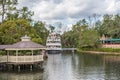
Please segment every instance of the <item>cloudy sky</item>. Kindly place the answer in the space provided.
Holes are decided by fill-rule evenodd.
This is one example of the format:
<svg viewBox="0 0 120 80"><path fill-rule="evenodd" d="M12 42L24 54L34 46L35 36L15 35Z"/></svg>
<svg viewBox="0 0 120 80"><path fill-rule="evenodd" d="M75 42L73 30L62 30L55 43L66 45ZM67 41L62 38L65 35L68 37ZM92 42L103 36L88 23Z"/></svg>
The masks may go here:
<svg viewBox="0 0 120 80"><path fill-rule="evenodd" d="M21 7L25 6L29 7L30 10L34 11L34 17L33 15L34 20L39 20L44 21L49 24L53 24L57 22L61 22L65 27L65 25L67 26L71 26L69 25L76 24L74 23L82 18L85 18L89 16L90 16L95 13L98 14L102 15L107 13L110 14L115 14L120 13L120 0L17 0L19 1L19 5L17 6Z"/></svg>

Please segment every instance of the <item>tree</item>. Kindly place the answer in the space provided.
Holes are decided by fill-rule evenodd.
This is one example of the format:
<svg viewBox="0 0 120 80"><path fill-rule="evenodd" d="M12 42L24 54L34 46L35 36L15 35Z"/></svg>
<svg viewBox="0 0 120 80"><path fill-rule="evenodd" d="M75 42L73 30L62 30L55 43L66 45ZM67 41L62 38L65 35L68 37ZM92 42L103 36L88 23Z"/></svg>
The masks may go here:
<svg viewBox="0 0 120 80"><path fill-rule="evenodd" d="M10 15L13 15L15 10L16 10L17 0L0 0L1 11L2 19L2 23L5 18L6 15L7 19L9 15L9 20L11 18Z"/></svg>
<svg viewBox="0 0 120 80"><path fill-rule="evenodd" d="M45 26L45 23L41 22L42 21L38 21L34 23L34 28L37 34L41 39L43 45L44 44L45 45L46 44L46 40L48 35L48 31Z"/></svg>
<svg viewBox="0 0 120 80"><path fill-rule="evenodd" d="M5 10L5 6L6 0L0 0L0 5L2 8L0 9L2 9L0 14L2 15L2 23L4 19Z"/></svg>
<svg viewBox="0 0 120 80"><path fill-rule="evenodd" d="M89 28L89 26L86 20L84 19L83 19L79 21L74 25L73 24L72 30L64 33L62 36L62 43L64 47L75 47L79 48L86 47L97 47L97 43L99 40L99 35L97 31L92 27L93 28Z"/></svg>
<svg viewBox="0 0 120 80"><path fill-rule="evenodd" d="M53 32L54 31L55 27L51 25L49 25L49 29L51 30L48 31Z"/></svg>
<svg viewBox="0 0 120 80"><path fill-rule="evenodd" d="M75 47L75 44L76 38L74 38L73 34L74 36L73 31L67 31L69 32L64 32L64 34L62 34L62 41L61 39L62 43L62 47Z"/></svg>
<svg viewBox="0 0 120 80"><path fill-rule="evenodd" d="M78 43L79 46L77 47L98 47L98 45L97 45L99 41L99 35L97 31L93 28L91 29L87 29L84 31L82 31L79 42Z"/></svg>
<svg viewBox="0 0 120 80"><path fill-rule="evenodd" d="M20 41L20 38L23 36L27 34L29 36L35 41L39 43L41 43L41 37L39 37L35 30L30 24L27 20L23 19L19 19L17 20L13 21L15 20L8 20L4 22L0 25L0 40L1 44L10 44Z"/></svg>
<svg viewBox="0 0 120 80"><path fill-rule="evenodd" d="M104 34L108 37L116 38L120 38L120 22L119 24L120 20L120 15L116 14L118 15L109 15L107 14L103 16L103 20L101 22L97 23L97 27L96 28L98 32L99 32L101 36Z"/></svg>
<svg viewBox="0 0 120 80"><path fill-rule="evenodd" d="M31 11L27 8L29 7L23 7L22 9L18 10L19 16L19 18L23 18L31 22L32 20L32 18L31 18L34 14L35 13Z"/></svg>

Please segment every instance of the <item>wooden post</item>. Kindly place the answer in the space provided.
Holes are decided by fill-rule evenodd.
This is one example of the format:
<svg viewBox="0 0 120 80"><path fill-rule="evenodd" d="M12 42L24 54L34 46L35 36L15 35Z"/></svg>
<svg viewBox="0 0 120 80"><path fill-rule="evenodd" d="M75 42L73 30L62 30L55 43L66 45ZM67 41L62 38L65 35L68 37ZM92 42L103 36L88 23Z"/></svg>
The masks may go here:
<svg viewBox="0 0 120 80"><path fill-rule="evenodd" d="M7 51L7 63L9 60L9 51Z"/></svg>
<svg viewBox="0 0 120 80"><path fill-rule="evenodd" d="M32 67L33 68L31 64L30 66L30 71L32 71Z"/></svg>
<svg viewBox="0 0 120 80"><path fill-rule="evenodd" d="M72 52L74 55L74 48L72 48Z"/></svg>
<svg viewBox="0 0 120 80"><path fill-rule="evenodd" d="M31 50L32 52L32 63L33 61L33 50Z"/></svg>
<svg viewBox="0 0 120 80"><path fill-rule="evenodd" d="M18 50L16 50L16 63L18 60Z"/></svg>
<svg viewBox="0 0 120 80"><path fill-rule="evenodd" d="M20 71L20 65L18 65L18 71Z"/></svg>

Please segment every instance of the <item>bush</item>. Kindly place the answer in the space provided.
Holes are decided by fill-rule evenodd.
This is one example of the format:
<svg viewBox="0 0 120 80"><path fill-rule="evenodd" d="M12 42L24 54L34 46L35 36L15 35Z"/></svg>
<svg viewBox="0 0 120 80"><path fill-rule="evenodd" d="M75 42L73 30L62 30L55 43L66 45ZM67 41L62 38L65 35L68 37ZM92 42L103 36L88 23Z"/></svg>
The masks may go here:
<svg viewBox="0 0 120 80"><path fill-rule="evenodd" d="M6 53L6 51L0 50L0 55L5 55Z"/></svg>

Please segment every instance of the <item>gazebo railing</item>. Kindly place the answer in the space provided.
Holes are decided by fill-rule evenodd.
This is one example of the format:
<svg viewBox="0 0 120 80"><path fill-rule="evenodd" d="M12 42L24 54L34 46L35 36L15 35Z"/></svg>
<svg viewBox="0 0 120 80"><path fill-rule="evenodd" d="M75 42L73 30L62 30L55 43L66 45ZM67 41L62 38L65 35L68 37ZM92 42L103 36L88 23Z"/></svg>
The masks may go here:
<svg viewBox="0 0 120 80"><path fill-rule="evenodd" d="M3 62L7 62L7 56L4 55L0 55L0 62L2 63Z"/></svg>
<svg viewBox="0 0 120 80"><path fill-rule="evenodd" d="M43 61L43 55L32 55L34 56L30 55L29 56L27 55L23 56L7 56L9 57L5 56L0 56L0 62L12 62L21 63L24 62L22 63L32 62L36 62Z"/></svg>

